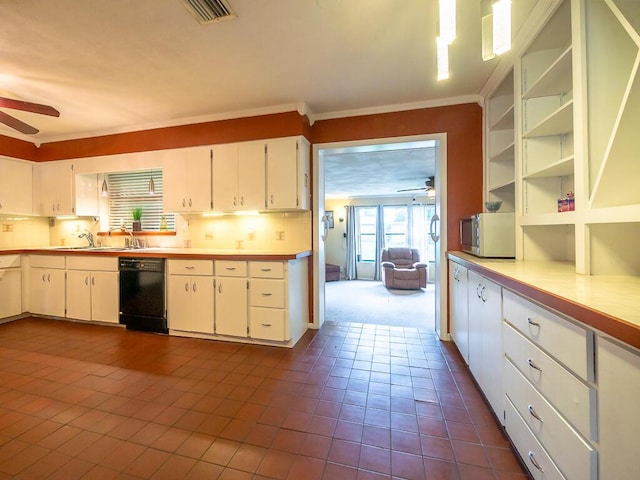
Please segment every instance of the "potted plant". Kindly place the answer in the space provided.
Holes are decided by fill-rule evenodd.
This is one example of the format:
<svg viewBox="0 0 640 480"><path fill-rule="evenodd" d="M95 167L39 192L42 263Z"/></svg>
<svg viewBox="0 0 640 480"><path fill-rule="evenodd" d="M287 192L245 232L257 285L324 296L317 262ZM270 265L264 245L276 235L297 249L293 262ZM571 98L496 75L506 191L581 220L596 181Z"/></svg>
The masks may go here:
<svg viewBox="0 0 640 480"><path fill-rule="evenodd" d="M141 231L142 229L141 224L142 208L138 207L137 207L132 210L132 215L133 219L132 228L133 231Z"/></svg>

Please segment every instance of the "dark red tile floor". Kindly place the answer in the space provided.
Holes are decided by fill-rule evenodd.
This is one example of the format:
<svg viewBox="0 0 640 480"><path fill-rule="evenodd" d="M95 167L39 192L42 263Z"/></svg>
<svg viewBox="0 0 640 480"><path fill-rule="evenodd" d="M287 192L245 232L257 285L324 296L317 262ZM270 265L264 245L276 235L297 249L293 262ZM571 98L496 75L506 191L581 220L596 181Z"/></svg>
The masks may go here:
<svg viewBox="0 0 640 480"><path fill-rule="evenodd" d="M0 325L0 479L216 479L220 480L299 479L525 479L524 473L452 344L438 342L432 333L415 329L328 322L320 331L309 331L294 349L287 349L154 335L115 328L43 319L30 318Z"/></svg>

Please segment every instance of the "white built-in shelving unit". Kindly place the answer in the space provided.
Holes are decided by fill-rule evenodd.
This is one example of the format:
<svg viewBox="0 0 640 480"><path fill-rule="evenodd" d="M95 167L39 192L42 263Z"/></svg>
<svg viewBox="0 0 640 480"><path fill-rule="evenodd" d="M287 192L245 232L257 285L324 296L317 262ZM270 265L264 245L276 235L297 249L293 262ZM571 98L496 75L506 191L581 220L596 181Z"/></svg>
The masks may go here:
<svg viewBox="0 0 640 480"><path fill-rule="evenodd" d="M502 211L516 211L516 255L518 259L566 261L574 264L577 273L598 275L611 274L638 276L640 272L640 257L636 246L640 241L640 132L640 3L620 0L542 0L548 7L539 28L521 44L513 58L513 67L487 96L485 118L485 200L503 200ZM558 199L570 192L575 193L575 211L558 212Z"/></svg>

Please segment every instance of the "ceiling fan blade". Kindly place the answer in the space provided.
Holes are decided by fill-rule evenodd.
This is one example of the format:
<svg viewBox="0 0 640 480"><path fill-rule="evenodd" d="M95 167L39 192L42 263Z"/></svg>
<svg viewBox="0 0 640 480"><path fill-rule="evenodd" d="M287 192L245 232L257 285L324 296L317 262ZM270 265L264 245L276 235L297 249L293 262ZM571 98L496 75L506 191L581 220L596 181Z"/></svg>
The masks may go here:
<svg viewBox="0 0 640 480"><path fill-rule="evenodd" d="M39 130L23 122L12 116L0 111L0 122L24 134L35 134L39 132Z"/></svg>
<svg viewBox="0 0 640 480"><path fill-rule="evenodd" d="M425 187L420 187L420 188L402 189L396 191L398 192L405 192L414 191L425 190Z"/></svg>
<svg viewBox="0 0 640 480"><path fill-rule="evenodd" d="M57 117L60 117L60 112L51 106L18 100L0 97L0 107L9 108L34 113Z"/></svg>

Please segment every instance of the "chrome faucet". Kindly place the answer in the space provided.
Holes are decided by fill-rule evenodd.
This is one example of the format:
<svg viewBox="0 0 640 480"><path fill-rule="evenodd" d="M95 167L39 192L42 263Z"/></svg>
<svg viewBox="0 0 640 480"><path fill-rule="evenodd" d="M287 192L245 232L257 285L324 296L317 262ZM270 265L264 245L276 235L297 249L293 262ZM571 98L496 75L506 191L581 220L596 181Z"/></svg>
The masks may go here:
<svg viewBox="0 0 640 480"><path fill-rule="evenodd" d="M95 247L93 234L87 230L84 231L84 232L78 235L78 238L86 238L89 244L89 247Z"/></svg>

